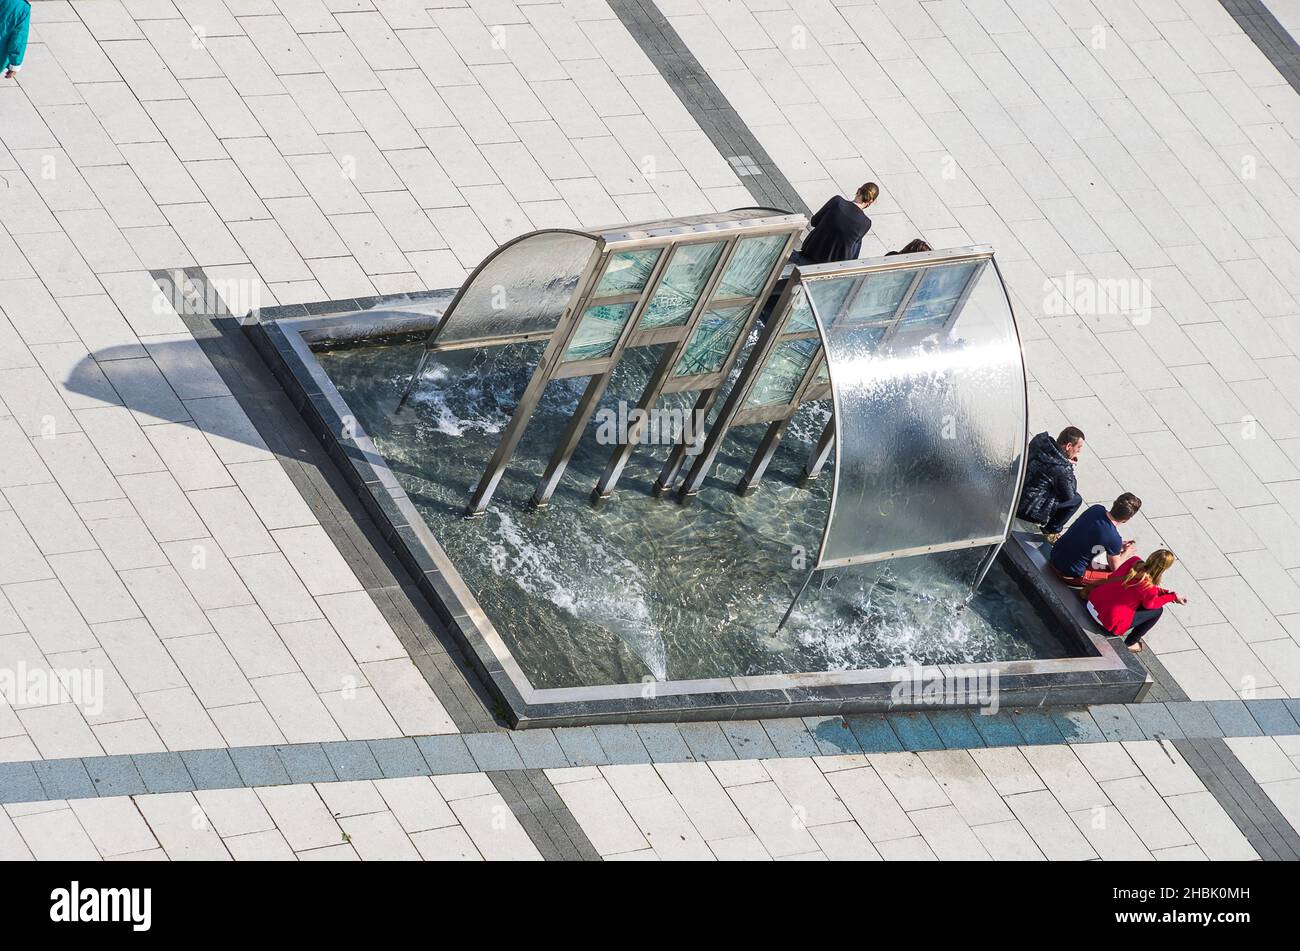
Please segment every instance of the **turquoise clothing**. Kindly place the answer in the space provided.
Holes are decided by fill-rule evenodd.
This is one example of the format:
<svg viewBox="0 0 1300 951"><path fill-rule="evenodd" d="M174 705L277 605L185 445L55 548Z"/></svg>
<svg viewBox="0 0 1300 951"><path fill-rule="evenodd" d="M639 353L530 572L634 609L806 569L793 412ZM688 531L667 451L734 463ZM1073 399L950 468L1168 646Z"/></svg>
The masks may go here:
<svg viewBox="0 0 1300 951"><path fill-rule="evenodd" d="M31 7L27 0L0 0L0 71L6 70L11 66L20 66L23 62L28 39Z"/></svg>

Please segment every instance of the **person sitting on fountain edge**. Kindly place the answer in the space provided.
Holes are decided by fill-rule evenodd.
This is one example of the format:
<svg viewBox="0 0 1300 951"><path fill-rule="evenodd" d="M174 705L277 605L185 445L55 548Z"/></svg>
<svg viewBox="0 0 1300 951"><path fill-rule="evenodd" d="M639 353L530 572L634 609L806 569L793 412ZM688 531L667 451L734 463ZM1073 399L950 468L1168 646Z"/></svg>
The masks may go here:
<svg viewBox="0 0 1300 951"><path fill-rule="evenodd" d="M1017 512L1018 518L1039 525L1049 542L1056 542L1066 523L1083 502L1077 488L1075 467L1085 442L1083 431L1068 425L1054 440L1046 431L1037 435L1029 443L1025 479Z"/></svg>
<svg viewBox="0 0 1300 951"><path fill-rule="evenodd" d="M1134 541L1121 539L1118 527L1129 521L1139 511L1142 502L1135 494L1125 492L1119 496L1108 511L1100 504L1089 507L1054 544L1049 560L1052 571L1068 585L1076 588L1108 578L1118 567L1122 558L1128 556L1134 547ZM1093 569L1094 558L1104 553L1107 560L1105 569Z"/></svg>
<svg viewBox="0 0 1300 951"><path fill-rule="evenodd" d="M799 250L790 257L794 264L819 264L857 259L863 238L869 231L873 223L864 211L878 198L879 186L871 181L860 186L852 201L836 195L829 199L810 219L811 229Z"/></svg>

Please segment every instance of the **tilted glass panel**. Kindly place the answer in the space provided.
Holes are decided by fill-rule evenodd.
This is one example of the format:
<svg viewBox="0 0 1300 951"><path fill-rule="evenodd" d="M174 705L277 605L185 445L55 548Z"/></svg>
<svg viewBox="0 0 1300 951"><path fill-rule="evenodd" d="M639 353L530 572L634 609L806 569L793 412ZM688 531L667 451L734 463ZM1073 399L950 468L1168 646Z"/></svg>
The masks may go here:
<svg viewBox="0 0 1300 951"><path fill-rule="evenodd" d="M728 264L715 294L716 298L728 298L754 296L760 292L776 261L777 257L786 245L789 235L783 233L742 239Z"/></svg>
<svg viewBox="0 0 1300 951"><path fill-rule="evenodd" d="M781 332L792 333L811 330L816 326L806 293L799 293L793 305L790 309L790 314Z"/></svg>
<svg viewBox="0 0 1300 951"><path fill-rule="evenodd" d="M836 451L834 496L818 567L874 560L891 553L960 546L964 542L1003 536L1017 494L1021 455L1025 444L1024 367L1011 313L995 269L985 268L946 335L902 335L880 344L873 329L846 324L822 328L835 398ZM935 265L970 274L969 264Z"/></svg>
<svg viewBox="0 0 1300 951"><path fill-rule="evenodd" d="M746 399L746 405L764 405L788 403L793 397L820 345L819 339L809 339L781 341L772 350L759 373Z"/></svg>
<svg viewBox="0 0 1300 951"><path fill-rule="evenodd" d="M640 292L644 288L663 249L659 247L639 250L616 252L610 256L593 296L600 298Z"/></svg>
<svg viewBox="0 0 1300 951"><path fill-rule="evenodd" d="M717 262L723 247L723 241L678 245L640 321L639 328L646 329L665 326L677 326L685 323L696 304Z"/></svg>
<svg viewBox="0 0 1300 951"><path fill-rule="evenodd" d="M446 317L431 338L436 345L554 330L571 298L596 246L596 240L588 234L565 231L547 231L528 235L502 248L483 264L449 307Z"/></svg>
<svg viewBox="0 0 1300 951"><path fill-rule="evenodd" d="M729 307L711 308L702 315L673 372L674 376L689 376L718 372L744 326L752 304L745 304Z"/></svg>
<svg viewBox="0 0 1300 951"><path fill-rule="evenodd" d="M824 360L820 365L814 377L814 382L820 384L829 383L829 373L827 364Z"/></svg>
<svg viewBox="0 0 1300 951"><path fill-rule="evenodd" d="M868 275L842 317L845 322L866 323L891 320L918 272L914 268L900 271L887 271ZM829 319L828 311L822 308L818 299L818 314Z"/></svg>
<svg viewBox="0 0 1300 951"><path fill-rule="evenodd" d="M605 357L612 354L618 339L636 303L630 302L624 304L591 306L586 309L563 357L566 362L575 360Z"/></svg>

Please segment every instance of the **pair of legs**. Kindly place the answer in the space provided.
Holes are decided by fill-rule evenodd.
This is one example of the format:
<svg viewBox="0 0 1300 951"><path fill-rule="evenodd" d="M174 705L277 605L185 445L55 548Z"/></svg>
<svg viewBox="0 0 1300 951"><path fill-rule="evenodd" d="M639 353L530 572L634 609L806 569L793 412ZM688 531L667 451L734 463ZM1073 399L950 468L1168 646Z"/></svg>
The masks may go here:
<svg viewBox="0 0 1300 951"><path fill-rule="evenodd" d="M1049 535L1058 535L1063 531L1066 523L1082 504L1083 499L1079 493L1075 492L1071 499L1056 504L1047 522L1042 525L1043 533Z"/></svg>
<svg viewBox="0 0 1300 951"><path fill-rule="evenodd" d="M1140 643L1145 634L1155 625L1162 615L1163 611L1162 606L1154 609L1140 609L1135 612L1133 625L1125 639L1125 644L1131 648L1140 649Z"/></svg>

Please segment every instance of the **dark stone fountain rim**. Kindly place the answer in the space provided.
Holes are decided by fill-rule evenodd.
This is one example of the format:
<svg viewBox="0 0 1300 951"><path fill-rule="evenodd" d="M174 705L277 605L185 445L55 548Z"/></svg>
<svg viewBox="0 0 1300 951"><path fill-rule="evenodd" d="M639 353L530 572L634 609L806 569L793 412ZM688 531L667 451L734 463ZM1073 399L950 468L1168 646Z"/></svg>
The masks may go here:
<svg viewBox="0 0 1300 951"><path fill-rule="evenodd" d="M1028 597L1047 611L1080 657L914 668L890 668L550 689L534 688L451 561L315 357L315 347L431 330L454 289L412 294L265 309L244 326L296 406L352 482L379 529L414 576L421 591L464 648L516 727L837 715L905 709L932 709L926 702L898 702L894 692L902 680L920 675L933 693L973 677L996 678L1001 707L1134 702L1145 694L1151 681L1137 658L1101 632L1069 589L1043 571L1044 560L1030 536L1015 533L1000 557Z"/></svg>

